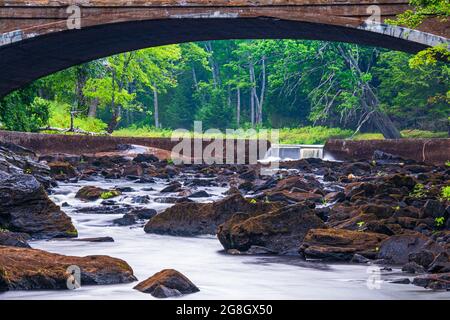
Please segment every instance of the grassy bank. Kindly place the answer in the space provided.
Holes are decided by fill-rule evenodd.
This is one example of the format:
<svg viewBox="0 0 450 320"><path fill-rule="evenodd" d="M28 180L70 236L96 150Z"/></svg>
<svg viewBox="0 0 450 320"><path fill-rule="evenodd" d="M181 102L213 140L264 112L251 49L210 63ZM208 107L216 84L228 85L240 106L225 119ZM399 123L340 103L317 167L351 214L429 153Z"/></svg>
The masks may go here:
<svg viewBox="0 0 450 320"><path fill-rule="evenodd" d="M285 144L323 144L329 139L335 138L338 139L347 139L352 137L353 131L339 128L329 128L320 126L312 127L311 126L300 128L284 128L278 129L280 143ZM179 133L175 133L171 130L167 129L158 129L150 127L142 128L127 128L118 130L114 132L113 136L136 137L170 138L172 135L176 137L183 136ZM401 132L404 138L448 138L447 132L435 132L419 130L405 130ZM382 135L377 133L363 133L353 137L356 140L367 140L384 139ZM244 138L255 138L258 136L247 131L246 134L233 135L233 137ZM213 134L204 134L208 137L213 137L218 136ZM269 130L269 138L271 135L270 128Z"/></svg>

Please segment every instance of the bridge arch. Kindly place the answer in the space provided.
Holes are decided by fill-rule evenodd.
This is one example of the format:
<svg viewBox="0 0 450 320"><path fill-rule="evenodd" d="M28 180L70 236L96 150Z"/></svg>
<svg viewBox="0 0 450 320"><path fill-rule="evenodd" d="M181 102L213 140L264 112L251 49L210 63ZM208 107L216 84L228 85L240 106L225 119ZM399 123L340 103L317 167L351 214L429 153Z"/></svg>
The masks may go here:
<svg viewBox="0 0 450 320"><path fill-rule="evenodd" d="M440 35L377 23L366 23L369 13L368 8L373 2L366 0L331 0L327 2L316 0L284 0L255 2L246 0L219 0L213 4L205 0L159 0L150 2L138 0L130 1L87 0L81 1L36 1L11 1L6 1L6 6L0 7L0 17L8 17L0 20L0 97L39 78L78 64L114 54L160 45L195 41L237 39L274 39L281 38L338 41L374 46L413 53L428 47L443 43L448 45L447 28ZM380 0L382 20L405 10L405 0ZM81 28L70 30L67 23L69 4L80 3L81 15Z"/></svg>

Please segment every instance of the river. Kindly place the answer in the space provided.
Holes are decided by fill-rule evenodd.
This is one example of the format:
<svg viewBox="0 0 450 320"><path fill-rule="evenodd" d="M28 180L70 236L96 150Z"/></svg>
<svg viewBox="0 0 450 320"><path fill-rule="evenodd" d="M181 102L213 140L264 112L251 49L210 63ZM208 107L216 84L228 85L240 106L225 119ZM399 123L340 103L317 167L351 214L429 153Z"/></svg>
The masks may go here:
<svg viewBox="0 0 450 320"><path fill-rule="evenodd" d="M146 234L141 226L129 227L114 226L111 221L122 216L107 214L88 214L75 212L75 208L87 206L100 205L100 200L93 203L84 203L75 198L76 190L85 185L96 185L106 188L117 186L130 186L136 191L122 195L117 201L131 204L131 196L147 194L153 199L149 204L141 205L161 211L171 205L152 201L161 196L159 192L164 186L164 181L142 185L123 180L106 181L99 180L72 184L61 183L50 197L60 206L66 201L70 206L62 209L71 216L81 238L111 236L116 241L112 243L99 243L64 241L31 241L31 247L66 255L84 256L89 255L107 255L123 259L132 267L137 278L142 281L162 269L173 268L183 273L200 288L200 292L185 297L189 299L363 299L449 299L449 292L433 292L416 286L388 283L392 279L405 277L399 269L394 268L392 272L372 273L374 269L364 265L344 264L327 264L303 261L296 257L272 257L234 256L223 254L221 245L216 237L210 236L190 238ZM79 289L71 291L25 291L8 292L0 295L0 299L139 299L151 300L156 298L132 289L137 283L106 286L83 286ZM209 198L199 199L199 201L211 201L220 197L225 188L198 188L216 196ZM147 191L150 186L155 191Z"/></svg>

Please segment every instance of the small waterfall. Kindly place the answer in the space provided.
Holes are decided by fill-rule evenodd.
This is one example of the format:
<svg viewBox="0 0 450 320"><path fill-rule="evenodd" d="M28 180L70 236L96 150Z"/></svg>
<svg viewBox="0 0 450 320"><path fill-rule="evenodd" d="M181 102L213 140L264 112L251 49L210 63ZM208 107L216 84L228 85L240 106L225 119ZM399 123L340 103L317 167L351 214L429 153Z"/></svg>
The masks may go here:
<svg viewBox="0 0 450 320"><path fill-rule="evenodd" d="M323 159L323 148L303 148L301 149L300 150L300 159L315 158Z"/></svg>
<svg viewBox="0 0 450 320"><path fill-rule="evenodd" d="M273 145L267 152L264 159L260 160L261 162L280 161L278 160L288 161L311 158L316 158L323 159L324 155L324 145Z"/></svg>

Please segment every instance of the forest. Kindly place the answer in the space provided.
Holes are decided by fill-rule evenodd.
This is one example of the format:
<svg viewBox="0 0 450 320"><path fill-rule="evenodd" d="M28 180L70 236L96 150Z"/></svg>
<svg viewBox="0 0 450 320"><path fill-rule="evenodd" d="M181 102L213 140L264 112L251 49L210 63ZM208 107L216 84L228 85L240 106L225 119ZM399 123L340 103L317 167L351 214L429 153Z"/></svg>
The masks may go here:
<svg viewBox="0 0 450 320"><path fill-rule="evenodd" d="M12 93L0 101L0 127L6 130L55 132L59 130L127 135L166 136L176 128L192 129L195 120L203 121L203 128L279 128L286 142L319 142L331 136L361 138L439 137L447 137L449 130L449 60L450 54L446 47L435 47L414 55L383 49L340 43L283 39L272 40L232 40L177 44L124 53L70 68L36 81L25 88ZM427 14L427 7L421 11L419 4L415 13L407 12L392 23L408 24L413 27L419 24ZM448 13L448 5L443 6L441 1L436 1L438 8L445 17ZM310 135L321 136L311 141Z"/></svg>

